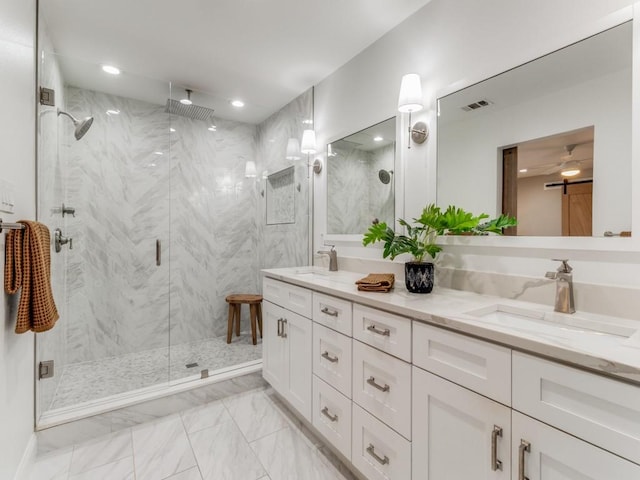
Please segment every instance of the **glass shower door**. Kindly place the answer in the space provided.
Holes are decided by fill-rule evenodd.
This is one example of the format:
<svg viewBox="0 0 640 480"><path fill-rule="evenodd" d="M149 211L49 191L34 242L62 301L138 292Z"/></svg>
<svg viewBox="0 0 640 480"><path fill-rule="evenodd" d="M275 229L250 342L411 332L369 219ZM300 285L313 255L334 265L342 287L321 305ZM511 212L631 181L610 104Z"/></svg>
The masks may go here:
<svg viewBox="0 0 640 480"><path fill-rule="evenodd" d="M38 157L38 218L49 227L53 240L55 231L72 240L58 248L52 244L52 284L60 318L53 330L37 335L37 362L54 361L54 376L37 381L38 418L44 420L62 413L168 384L169 308L170 120L164 110L169 91L169 84L125 73L116 79L105 76L98 65L54 55L45 47L39 69L40 85L55 90L55 105L41 105L39 111Z"/></svg>

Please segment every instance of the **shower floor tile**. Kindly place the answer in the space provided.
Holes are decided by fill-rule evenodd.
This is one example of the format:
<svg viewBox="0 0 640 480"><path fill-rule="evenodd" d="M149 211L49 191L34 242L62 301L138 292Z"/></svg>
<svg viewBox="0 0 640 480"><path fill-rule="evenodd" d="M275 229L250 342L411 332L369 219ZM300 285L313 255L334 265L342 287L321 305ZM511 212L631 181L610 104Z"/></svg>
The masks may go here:
<svg viewBox="0 0 640 480"><path fill-rule="evenodd" d="M251 336L245 333L233 339L231 344L226 344L226 336L217 337L200 341L176 345L169 348L160 348L87 362L64 366L59 384L51 404L47 410L52 410L79 404L118 394L165 383L200 374L201 370L208 369L210 374L218 370L252 361L259 360L262 356L262 345L260 339L255 347L251 342Z"/></svg>

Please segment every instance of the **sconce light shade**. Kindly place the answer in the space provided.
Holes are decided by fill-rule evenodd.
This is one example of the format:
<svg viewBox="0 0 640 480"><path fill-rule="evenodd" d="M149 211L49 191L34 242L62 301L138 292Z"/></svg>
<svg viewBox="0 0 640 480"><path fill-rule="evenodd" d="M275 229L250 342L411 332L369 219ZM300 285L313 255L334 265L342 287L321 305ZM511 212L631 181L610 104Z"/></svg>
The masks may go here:
<svg viewBox="0 0 640 480"><path fill-rule="evenodd" d="M402 78L398 104L398 112L409 113L418 111L423 108L422 99L422 93L420 76L417 74L405 74Z"/></svg>
<svg viewBox="0 0 640 480"><path fill-rule="evenodd" d="M246 162L245 171L245 177L250 178L255 178L257 175L257 170L255 162L251 160L250 160Z"/></svg>
<svg viewBox="0 0 640 480"><path fill-rule="evenodd" d="M303 133L300 151L305 154L312 154L316 153L316 143L315 130L308 129L303 131Z"/></svg>
<svg viewBox="0 0 640 480"><path fill-rule="evenodd" d="M294 138L289 138L287 143L286 154L285 158L288 160L300 160L300 145L298 139Z"/></svg>

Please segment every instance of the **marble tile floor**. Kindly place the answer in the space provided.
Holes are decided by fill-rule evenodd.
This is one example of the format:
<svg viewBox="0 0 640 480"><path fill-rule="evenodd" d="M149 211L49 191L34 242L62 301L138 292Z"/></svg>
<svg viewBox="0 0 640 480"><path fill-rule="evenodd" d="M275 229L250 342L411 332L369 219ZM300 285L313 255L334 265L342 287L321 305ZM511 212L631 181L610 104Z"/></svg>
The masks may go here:
<svg viewBox="0 0 640 480"><path fill-rule="evenodd" d="M267 387L232 396L161 418L88 441L38 456L29 480L285 480L355 480L354 476L303 426Z"/></svg>
<svg viewBox="0 0 640 480"><path fill-rule="evenodd" d="M216 337L201 341L175 345L168 348L161 348L65 366L58 386L51 403L44 411L53 410L164 383L199 374L201 370L208 369L210 374L217 370L251 361L258 360L262 357L262 345L259 337L257 346L252 344L250 332L242 332L240 337L234 336L231 344L226 344L226 336ZM187 368L186 364L197 363L196 367Z"/></svg>

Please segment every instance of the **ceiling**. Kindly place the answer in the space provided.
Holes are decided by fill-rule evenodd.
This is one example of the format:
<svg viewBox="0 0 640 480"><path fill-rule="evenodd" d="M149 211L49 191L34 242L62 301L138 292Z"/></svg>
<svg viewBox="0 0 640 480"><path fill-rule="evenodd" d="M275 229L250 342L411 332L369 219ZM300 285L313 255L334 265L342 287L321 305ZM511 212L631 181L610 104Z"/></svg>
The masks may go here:
<svg viewBox="0 0 640 480"><path fill-rule="evenodd" d="M181 98L185 88L192 88L194 103L213 108L219 117L251 123L259 123L330 74L431 0L181 0L47 0L40 3L41 19L58 57L67 84L163 104L168 96L167 82L172 82L173 98ZM122 71L122 75L109 77L98 68L103 64L117 65ZM232 99L242 99L246 106L238 110L229 104Z"/></svg>

